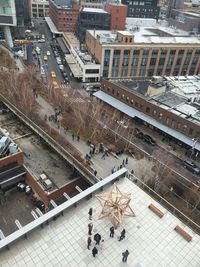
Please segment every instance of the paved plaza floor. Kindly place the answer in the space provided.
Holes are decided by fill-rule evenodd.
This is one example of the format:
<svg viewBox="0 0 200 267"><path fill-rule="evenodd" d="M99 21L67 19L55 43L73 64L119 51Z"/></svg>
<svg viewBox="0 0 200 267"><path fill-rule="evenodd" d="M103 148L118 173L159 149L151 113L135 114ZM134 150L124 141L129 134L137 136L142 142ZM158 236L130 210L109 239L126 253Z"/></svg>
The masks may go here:
<svg viewBox="0 0 200 267"><path fill-rule="evenodd" d="M11 246L10 250L0 252L0 267L6 267L17 266L22 267L41 266L92 267L107 267L128 266L132 267L136 266L147 267L200 267L200 237L169 212L167 211L136 185L126 178L116 183L122 192L130 192L132 195L131 206L137 217L125 219L123 225L116 230L114 238L109 238L111 223L106 219L98 220L98 216L101 210L101 206L95 197L89 200L84 200L79 204L77 208L72 208L65 213L55 221L53 221L42 229L40 228L29 235L27 240L21 240ZM88 217L88 211L91 206L95 210L92 221L93 225L93 235L98 232L106 242L102 248L98 247L98 254L94 259L91 249L95 246L93 241L90 251L87 249L88 225L91 222ZM193 236L192 242L188 242L173 229L178 224ZM152 203L165 213L164 217L161 219L154 214L147 206ZM128 249L130 254L126 263L122 262L122 252ZM119 242L118 239L123 228L126 228L126 238ZM108 192L112 189L108 185L102 193Z"/></svg>

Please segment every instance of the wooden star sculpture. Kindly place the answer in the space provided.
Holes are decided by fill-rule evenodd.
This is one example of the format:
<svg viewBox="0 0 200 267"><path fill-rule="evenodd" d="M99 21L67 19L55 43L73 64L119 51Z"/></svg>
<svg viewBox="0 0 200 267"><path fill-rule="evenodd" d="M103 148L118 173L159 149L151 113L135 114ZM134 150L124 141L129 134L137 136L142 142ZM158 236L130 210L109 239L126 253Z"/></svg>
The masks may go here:
<svg viewBox="0 0 200 267"><path fill-rule="evenodd" d="M131 193L122 193L119 189L115 183L112 187L111 191L107 194L100 194L96 195L96 197L99 201L102 207L102 210L99 216L99 219L108 218L109 218L112 224L115 228L122 224L124 218L127 217L135 217L135 215L133 211L130 206L131 197Z"/></svg>

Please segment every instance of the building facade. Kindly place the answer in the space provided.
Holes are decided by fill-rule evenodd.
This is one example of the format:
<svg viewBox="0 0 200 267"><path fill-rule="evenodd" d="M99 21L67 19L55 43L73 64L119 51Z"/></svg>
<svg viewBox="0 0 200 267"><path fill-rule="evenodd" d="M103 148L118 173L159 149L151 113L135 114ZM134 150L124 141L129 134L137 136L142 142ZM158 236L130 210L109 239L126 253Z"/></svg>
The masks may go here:
<svg viewBox="0 0 200 267"><path fill-rule="evenodd" d="M61 1L61 2L57 0L50 0L49 3L49 15L56 27L59 32L75 32L78 16L79 11L72 8L72 4L71 1Z"/></svg>
<svg viewBox="0 0 200 267"><path fill-rule="evenodd" d="M86 46L95 59L101 64L101 77L121 79L121 78L142 77L150 77L154 75L159 76L176 76L195 75L200 73L200 40L194 37L188 36L183 33L178 35L173 33L168 28L167 30L156 28L141 28L133 32L127 31L119 31L115 33L107 31L87 31L86 36Z"/></svg>
<svg viewBox="0 0 200 267"><path fill-rule="evenodd" d="M128 7L119 3L120 4L106 4L105 9L109 14L110 12L110 30L124 30L126 25L126 19L127 15Z"/></svg>
<svg viewBox="0 0 200 267"><path fill-rule="evenodd" d="M45 0L32 0L31 7L31 17L34 18L46 17L49 16L49 1Z"/></svg>
<svg viewBox="0 0 200 267"><path fill-rule="evenodd" d="M145 18L151 18L158 19L160 10L160 7L158 7L158 1L156 0L140 0L136 1L128 0L122 0L121 3L128 6L128 17Z"/></svg>
<svg viewBox="0 0 200 267"><path fill-rule="evenodd" d="M200 103L200 94L198 90L196 90L196 94L198 94L198 98L196 98L194 102L188 102L187 98L186 98L181 95L177 94L176 88L171 89L173 90L166 89L159 94L149 94L150 90L148 88L147 81L137 80L117 82L112 82L102 79L101 84L102 91L97 92L95 96L108 103L114 106L121 107L121 111L137 120L139 119L140 122L160 130L165 134L170 135L174 138L179 140L188 145L192 146L196 139L198 142L198 150L200 150L200 144L198 139L200 135L200 118L198 109L196 104ZM183 77L180 79L180 85L177 85L177 90L180 87L186 90L187 85L189 84L195 88L200 88L199 78L191 77L188 80ZM156 85L155 87L154 93L159 89ZM120 103L125 104L127 108L124 108ZM188 91L191 95L190 89ZM177 83L179 82L174 78ZM145 82L147 86L145 87Z"/></svg>
<svg viewBox="0 0 200 267"><path fill-rule="evenodd" d="M102 9L88 8L83 8L79 13L76 31L76 33L78 37L80 42L83 43L85 42L85 35L87 30L89 29L93 29L94 31L99 30L109 30L110 28L110 14Z"/></svg>

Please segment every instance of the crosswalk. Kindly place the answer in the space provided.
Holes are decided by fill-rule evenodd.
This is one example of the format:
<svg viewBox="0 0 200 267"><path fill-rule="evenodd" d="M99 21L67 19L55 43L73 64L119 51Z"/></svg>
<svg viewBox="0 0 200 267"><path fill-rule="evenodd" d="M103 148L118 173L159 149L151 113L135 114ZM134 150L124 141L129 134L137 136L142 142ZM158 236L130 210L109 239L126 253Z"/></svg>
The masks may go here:
<svg viewBox="0 0 200 267"><path fill-rule="evenodd" d="M65 89L70 88L70 86L65 84L61 84L60 87L60 88Z"/></svg>

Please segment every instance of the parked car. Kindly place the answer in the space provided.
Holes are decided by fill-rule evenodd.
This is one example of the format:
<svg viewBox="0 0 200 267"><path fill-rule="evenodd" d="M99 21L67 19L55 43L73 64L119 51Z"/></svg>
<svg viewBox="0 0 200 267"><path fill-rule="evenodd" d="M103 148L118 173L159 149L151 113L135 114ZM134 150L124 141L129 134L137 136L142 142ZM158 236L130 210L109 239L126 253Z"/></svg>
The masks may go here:
<svg viewBox="0 0 200 267"><path fill-rule="evenodd" d="M59 70L63 71L64 69L64 67L61 63L59 66Z"/></svg>
<svg viewBox="0 0 200 267"><path fill-rule="evenodd" d="M47 56L50 56L51 55L50 51L48 51L46 52Z"/></svg>
<svg viewBox="0 0 200 267"><path fill-rule="evenodd" d="M139 139L143 139L144 134L142 133L144 132L138 131L137 130L136 135Z"/></svg>
<svg viewBox="0 0 200 267"><path fill-rule="evenodd" d="M200 168L198 168L196 164L190 160L185 160L184 163L184 167L190 171L195 174L200 174Z"/></svg>
<svg viewBox="0 0 200 267"><path fill-rule="evenodd" d="M62 61L61 61L60 57L56 57L56 60L58 65L62 65Z"/></svg>
<svg viewBox="0 0 200 267"><path fill-rule="evenodd" d="M143 140L147 143L153 146L157 145L156 144L155 140L150 136L145 134L143 136Z"/></svg>

